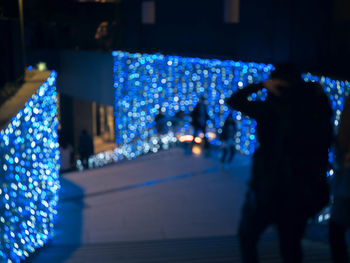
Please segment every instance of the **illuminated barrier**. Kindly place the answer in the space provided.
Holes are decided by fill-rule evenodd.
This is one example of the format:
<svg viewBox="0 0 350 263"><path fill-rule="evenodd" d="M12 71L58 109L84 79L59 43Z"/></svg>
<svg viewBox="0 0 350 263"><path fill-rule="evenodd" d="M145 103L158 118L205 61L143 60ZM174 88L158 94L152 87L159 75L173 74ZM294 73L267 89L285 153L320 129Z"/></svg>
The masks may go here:
<svg viewBox="0 0 350 263"><path fill-rule="evenodd" d="M181 110L187 115L182 132L177 137L179 141L188 141L193 138L188 116L200 97L204 96L208 103L208 113L211 119L207 122L211 133L220 132L226 118L230 112L224 102L233 92L251 83L255 83L267 79L270 71L274 69L272 65L203 59L172 56L166 56L159 54L134 54L118 51L113 52L114 60L115 115L116 119L116 142L119 147L112 155L117 159L123 156L131 158L150 151L156 152L160 146L152 143L157 135L154 119L158 111L163 111L167 117L172 118L176 112ZM338 124L345 97L349 94L350 88L349 82L345 81L332 80L327 77L317 77L308 73L303 75L304 80L319 82L323 87L330 100L334 113L334 121L335 131ZM238 127L238 131L236 135L236 149L245 154L250 154L254 152L256 140L255 131L256 122L244 116L239 112L233 111L232 113ZM253 95L247 99L254 100L267 98L265 90ZM197 141L202 140L198 136Z"/></svg>
<svg viewBox="0 0 350 263"><path fill-rule="evenodd" d="M133 54L125 52L116 51L112 53L114 57L115 116L116 120L116 142L118 146L129 145L127 157L137 156L148 151L139 146L144 143L148 143L152 137L156 136L155 117L159 111L164 112L167 117L172 119L177 111L183 111L187 117L184 123L184 134L192 134L188 116L202 95L206 98L208 105L208 112L210 119L208 123L208 130L212 132L220 131L229 112L224 100L230 96L236 90L252 83L260 82L268 78L269 72L274 69L272 65L205 59L169 56L158 54L149 55L145 54ZM240 112L232 111L237 123L238 131L236 138L236 149L248 155L254 151L255 141L255 121L243 116ZM250 99L264 99L265 95L262 90L257 94L253 94ZM157 151L154 145L150 150Z"/></svg>
<svg viewBox="0 0 350 263"><path fill-rule="evenodd" d="M0 154L1 158L0 173L0 262L18 262L28 256L37 248L43 246L48 239L52 237L55 218L57 211L58 191L60 187L59 180L59 157L57 129L58 123L56 116L56 94L55 85L57 73L53 71L50 76L32 97L27 101L25 105L0 133Z"/></svg>
<svg viewBox="0 0 350 263"><path fill-rule="evenodd" d="M343 108L346 97L350 95L350 84L348 81L334 80L324 76L315 76L309 73L303 75L304 80L308 82L317 82L321 84L325 92L328 96L333 112L333 120L334 130L336 133ZM319 214L317 219L319 223L328 221L330 218L330 211L331 207L330 206L326 208ZM334 163L334 155L333 151L330 151L329 161ZM335 171L331 168L328 172L328 176L333 176Z"/></svg>
<svg viewBox="0 0 350 263"><path fill-rule="evenodd" d="M305 81L310 82L317 82L321 84L323 88L329 99L333 112L333 118L332 122L333 122L335 134L337 132L337 128L339 124L340 118L343 108L346 97L350 95L350 84L348 81L334 80L324 76L318 77L320 76L315 76L309 73L307 73L302 76ZM330 163L334 163L334 151L330 151L329 158ZM331 177L334 173L333 169L328 170L328 175Z"/></svg>
<svg viewBox="0 0 350 263"><path fill-rule="evenodd" d="M343 108L345 99L350 93L350 83L347 81L333 80L327 77L323 76L319 77L320 76L315 76L309 73L302 75L305 81L310 82L319 82L322 86L325 92L328 96L332 107L333 113L334 114L333 119L334 127L337 128Z"/></svg>

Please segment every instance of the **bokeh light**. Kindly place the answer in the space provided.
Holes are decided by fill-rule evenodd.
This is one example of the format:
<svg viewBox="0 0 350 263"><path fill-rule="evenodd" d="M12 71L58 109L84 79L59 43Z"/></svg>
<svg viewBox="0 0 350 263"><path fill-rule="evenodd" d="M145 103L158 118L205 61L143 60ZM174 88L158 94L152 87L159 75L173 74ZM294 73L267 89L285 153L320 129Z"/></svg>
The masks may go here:
<svg viewBox="0 0 350 263"><path fill-rule="evenodd" d="M230 112L224 100L234 92L249 84L260 82L268 78L270 71L275 68L271 65L218 60L212 59L204 59L173 56L166 56L159 54L134 54L118 51L113 52L114 60L115 111L116 123L116 143L120 146L129 145L130 155L137 156L145 152L145 148L139 146L152 140L157 134L154 118L161 110L169 120L179 111L183 111L186 116L183 127L179 130L172 129L174 133L184 135L193 133L189 118L190 113L197 103L200 97L205 97L208 107L208 112L210 119L207 124L209 132L220 132L226 118L231 112L239 128L235 139L237 150L245 154L250 154L254 152L255 142L255 121L236 111ZM248 98L252 100L265 99L267 91L261 91Z"/></svg>
<svg viewBox="0 0 350 263"><path fill-rule="evenodd" d="M308 82L316 82L320 83L324 91L327 95L331 106L333 111L333 116L332 121L334 129L334 133L337 134L337 129L339 125L341 115L346 97L350 95L350 84L348 81L336 80L331 79L325 76L315 76L310 73L302 74L303 79ZM334 149L333 147L329 152L329 163L335 163ZM335 171L331 168L328 172L328 176L333 176Z"/></svg>
<svg viewBox="0 0 350 263"><path fill-rule="evenodd" d="M237 111L229 111L225 101L231 94L249 84L259 82L268 78L270 72L274 69L273 65L181 57L175 56L166 56L159 54L132 54L127 52L113 51L114 61L115 113L116 121L116 142L118 146L115 150L97 154L90 158L90 166L100 167L126 158L131 159L143 154L168 148L177 141L182 142L189 142L193 139L189 116L201 95L206 98L208 105L208 113L211 119L207 122L209 128L206 135L213 145L219 145L217 134L221 132L221 128L228 114L233 114L238 129L235 137L236 149L244 154L252 154L256 146L256 122ZM334 112L333 120L335 132L339 123L340 116L345 98L350 93L350 85L348 81L333 80L324 76L317 76L307 73L301 75L306 82L319 82L328 96ZM167 134L158 135L155 123L155 117L158 111L164 112L169 121L180 110L184 111L186 117L182 127L172 127L171 121ZM250 95L249 100L265 100L267 95L266 90L263 89L260 93ZM334 162L334 152L330 151L330 162ZM335 172L331 170L327 173L331 175Z"/></svg>
<svg viewBox="0 0 350 263"><path fill-rule="evenodd" d="M57 212L58 192L60 188L59 179L59 150L57 131L58 125L56 103L56 72L52 71L50 76L38 90L26 103L24 107L11 120L7 127L0 131L0 155L1 159L0 174L0 262L19 262L30 255L35 249L44 245L53 235L54 223Z"/></svg>

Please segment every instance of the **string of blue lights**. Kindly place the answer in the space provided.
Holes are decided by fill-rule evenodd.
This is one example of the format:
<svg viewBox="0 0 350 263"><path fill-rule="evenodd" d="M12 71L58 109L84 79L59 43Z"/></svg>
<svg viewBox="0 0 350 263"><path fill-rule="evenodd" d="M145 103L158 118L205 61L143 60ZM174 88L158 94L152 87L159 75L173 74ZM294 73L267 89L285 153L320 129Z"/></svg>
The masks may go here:
<svg viewBox="0 0 350 263"><path fill-rule="evenodd" d="M11 120L8 126L0 132L0 155L2 160L0 170L0 262L19 262L30 255L35 249L44 245L48 239L52 237L55 219L57 212L58 192L60 188L59 179L59 150L57 130L58 125L56 103L57 97L55 85L57 73L52 71L50 76L32 97L26 103L24 107Z"/></svg>
<svg viewBox="0 0 350 263"><path fill-rule="evenodd" d="M210 119L207 124L210 132L219 132L228 114L232 113L237 123L238 129L235 140L237 150L245 154L253 154L256 144L255 129L256 123L239 112L230 112L224 102L233 92L249 84L259 82L268 78L270 72L274 69L273 65L169 56L158 54L132 54L125 52L113 51L114 61L115 112L116 122L116 142L119 147L114 151L99 154L96 158L98 166L125 158L130 159L145 153L158 151L161 147L165 148L177 141L177 135L192 134L189 115L201 96L207 100ZM28 256L52 237L57 208L59 184L59 155L57 129L58 123L56 105L57 101L55 85L57 74L53 71L48 79L10 122L8 126L0 132L0 154L2 162L0 168L0 262L18 262ZM329 97L334 113L334 127L337 128L345 99L350 93L350 84L346 81L333 80L327 77L314 76L308 73L303 75L304 80L319 82ZM177 130L173 128L169 133L158 135L154 119L158 112L162 112L171 120L179 110L185 113L184 126ZM266 98L266 93L262 91L248 98L253 100ZM173 124L170 120L166 125L171 128ZM330 176L334 171L330 170Z"/></svg>
<svg viewBox="0 0 350 263"><path fill-rule="evenodd" d="M123 149L123 156L130 159L150 151L156 152L160 147L158 143L153 143L157 137L155 118L158 112L163 112L169 120L179 111L183 111L186 116L183 128L179 134L192 134L189 115L201 96L206 98L210 119L207 124L210 132L220 133L226 117L231 113L236 121L238 128L235 140L237 150L244 154L253 154L256 144L255 121L236 111L230 111L224 103L224 99L229 97L233 92L249 84L265 81L274 67L266 64L225 61L174 56L167 56L160 54L145 54L114 51L114 73L116 144ZM325 76L319 77L308 73L302 75L305 81L319 82L323 87L330 100L334 113L334 126L336 131L345 98L350 93L350 84L346 81L333 80ZM250 100L263 100L267 97L264 90L249 97ZM119 152L115 155L122 156ZM169 127L173 124L169 122Z"/></svg>
<svg viewBox="0 0 350 263"><path fill-rule="evenodd" d="M116 145L130 145L126 156L132 158L148 151L157 151L157 146L148 143L157 133L155 126L155 117L160 110L170 119L179 111L183 111L186 116L182 133L192 134L188 116L201 97L205 97L208 107L208 112L210 119L207 124L209 131L220 132L226 118L230 112L223 99L228 97L236 90L252 83L260 82L268 78L270 71L275 68L271 65L255 63L250 63L170 56L166 56L159 54L134 54L118 51L113 52L114 61L115 112L116 122ZM232 111L233 116L236 120L239 130L236 137L236 149L245 154L251 154L254 150L256 140L255 135L255 121L243 116L240 112ZM264 91L253 95L251 99L265 99ZM136 146L145 143L151 145L151 149ZM172 126L171 121L167 125Z"/></svg>

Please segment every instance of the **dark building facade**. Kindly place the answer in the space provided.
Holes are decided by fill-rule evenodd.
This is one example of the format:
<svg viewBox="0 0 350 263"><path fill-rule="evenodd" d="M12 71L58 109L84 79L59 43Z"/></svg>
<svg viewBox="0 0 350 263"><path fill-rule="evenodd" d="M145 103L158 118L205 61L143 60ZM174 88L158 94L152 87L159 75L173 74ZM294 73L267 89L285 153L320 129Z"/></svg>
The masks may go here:
<svg viewBox="0 0 350 263"><path fill-rule="evenodd" d="M24 64L20 34L20 24L18 19L10 18L0 18L0 31L2 35L1 37L0 46L0 89L1 91L6 83L16 83L18 86L23 81L24 73Z"/></svg>
<svg viewBox="0 0 350 263"><path fill-rule="evenodd" d="M270 63L274 64L289 61L299 64L302 70L329 76L338 79L350 79L350 71L346 69L350 57L350 5L348 0L264 0L102 0L98 1L82 0L29 0L24 2L24 29L27 65L35 65L41 61L46 62L49 69L58 70L57 88L61 95L62 109L62 126L74 139L78 136L73 131L85 128L95 135L105 137L110 141L109 131L114 130L104 124L112 121L99 121L107 118L108 106L113 106L113 64L111 50L121 50L133 52L169 54L196 57L226 59ZM15 1L0 2L0 27L5 29L7 42L0 42L2 58L0 68L1 75L13 80L23 74L19 28L18 7ZM76 122L86 111L91 118L91 123L86 123L81 127ZM8 20L12 25L17 27L10 29ZM2 76L0 81L7 81ZM74 117L69 115L74 111Z"/></svg>
<svg viewBox="0 0 350 263"><path fill-rule="evenodd" d="M225 23L225 16L228 0L195 0L189 1L183 0L171 1L153 0L155 7L155 24L142 24L143 3L146 1L138 0L130 0L123 3L124 12L123 27L123 49L150 53L157 52L169 54L223 58L246 61L253 61L269 63L276 63L288 61L292 61L297 63L307 70L318 72L324 72L331 58L331 36L334 31L333 25L334 21L334 2L322 0L268 0L264 1L252 0L239 1L239 23Z"/></svg>
<svg viewBox="0 0 350 263"><path fill-rule="evenodd" d="M113 50L124 50L134 52L160 53L202 57L273 63L293 61L301 65L303 70L338 78L350 78L346 68L350 57L350 5L348 0L264 0L150 0L71 0L61 1L29 0L24 2L24 19L26 47L28 52L38 50L58 50L67 49L109 52ZM18 8L15 1L6 1L6 4L0 3L0 17L18 17ZM229 20L231 15L236 16Z"/></svg>

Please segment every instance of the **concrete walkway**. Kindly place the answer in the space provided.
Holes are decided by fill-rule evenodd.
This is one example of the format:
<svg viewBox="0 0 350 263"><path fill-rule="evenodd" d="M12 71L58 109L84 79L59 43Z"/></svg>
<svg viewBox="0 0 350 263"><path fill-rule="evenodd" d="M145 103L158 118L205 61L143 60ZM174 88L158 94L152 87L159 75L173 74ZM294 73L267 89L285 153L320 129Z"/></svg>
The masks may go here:
<svg viewBox="0 0 350 263"><path fill-rule="evenodd" d="M250 158L239 155L235 156L234 162L229 170L223 171L219 168L218 160L201 156L185 155L183 149L178 148L140 157L134 160L95 170L65 174L62 178L62 190L56 236L48 246L42 249L32 258L31 262L38 263L45 262L56 263L101 262L105 263L114 262L240 262L236 235L240 211L250 171ZM329 262L328 245L305 241L307 262ZM261 251L265 262L279 262L278 247L273 231L268 231L262 242Z"/></svg>
<svg viewBox="0 0 350 263"><path fill-rule="evenodd" d="M51 73L50 71L42 71L34 70L29 72L27 71L25 75L25 80L24 82L14 95L9 98L7 98L5 102L1 105L0 110L0 130L4 129L15 115L17 115L18 111L23 108L25 104L33 94L35 94L40 87L49 77Z"/></svg>

